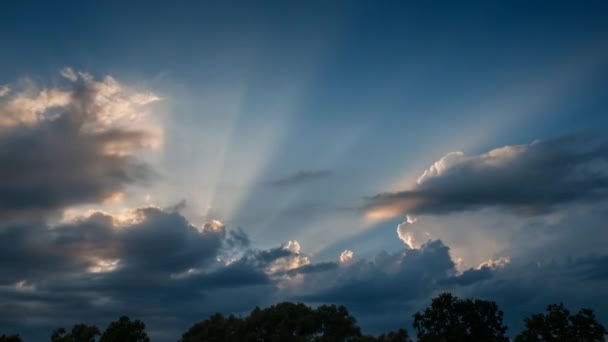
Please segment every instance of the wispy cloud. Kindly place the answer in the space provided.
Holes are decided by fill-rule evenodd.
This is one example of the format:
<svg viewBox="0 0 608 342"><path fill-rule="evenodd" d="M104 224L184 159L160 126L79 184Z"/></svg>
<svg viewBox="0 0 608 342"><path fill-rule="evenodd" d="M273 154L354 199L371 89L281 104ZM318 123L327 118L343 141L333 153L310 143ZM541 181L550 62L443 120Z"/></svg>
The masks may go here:
<svg viewBox="0 0 608 342"><path fill-rule="evenodd" d="M335 174L329 170L304 170L296 173L292 175L267 182L268 185L275 187L284 187L295 186L325 179L332 177Z"/></svg>

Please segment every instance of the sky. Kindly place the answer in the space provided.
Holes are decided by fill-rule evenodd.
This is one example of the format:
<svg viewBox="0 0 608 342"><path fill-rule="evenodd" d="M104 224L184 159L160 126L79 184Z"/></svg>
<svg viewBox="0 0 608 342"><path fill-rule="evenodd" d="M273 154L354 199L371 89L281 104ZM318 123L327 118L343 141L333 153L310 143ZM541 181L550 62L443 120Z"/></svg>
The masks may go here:
<svg viewBox="0 0 608 342"><path fill-rule="evenodd" d="M522 327L523 317L543 310L547 304L561 302L570 308L592 307L603 324L608 324L608 121L608 2L505 1L501 2L312 1L210 2L206 1L5 2L0 5L0 302L0 333L19 333L28 340L45 340L53 328L83 321L103 327L122 314L144 320L154 341L174 341L191 325L215 312L245 314L253 308L287 300L316 305L328 303L346 304L367 334L411 326L411 316L440 292L497 301L513 334Z"/></svg>

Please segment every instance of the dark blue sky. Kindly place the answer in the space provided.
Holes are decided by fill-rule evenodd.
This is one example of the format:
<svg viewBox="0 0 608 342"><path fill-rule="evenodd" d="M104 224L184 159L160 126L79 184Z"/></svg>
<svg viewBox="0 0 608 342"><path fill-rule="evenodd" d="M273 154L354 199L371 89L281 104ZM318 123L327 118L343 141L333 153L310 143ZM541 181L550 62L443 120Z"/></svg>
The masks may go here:
<svg viewBox="0 0 608 342"><path fill-rule="evenodd" d="M409 312L419 308L441 289L495 300L505 306L506 317L515 328L524 316L557 299L576 307L591 304L607 323L606 234L608 159L605 131L608 126L608 2L525 1L497 2L312 1L214 2L75 1L43 2L16 1L0 4L0 163L14 166L0 173L0 244L3 248L0 305L11 308L0 317L0 327L13 327L27 336L38 336L57 324L71 324L81 316L101 325L121 312L149 319L156 340L174 340L178 330L214 311L240 312L281 300L345 303L357 313L365 330L375 332L409 323ZM284 272L324 262L333 262L338 271L326 273ZM462 272L471 269L491 276L463 285ZM152 302L132 310L137 290ZM144 256L161 252L168 258L147 265ZM156 314L172 317L175 331L169 331ZM117 227L145 231L141 235L115 232ZM143 285L125 275L138 274L151 281ZM343 251L353 251L354 260L338 261ZM149 298L160 298L178 303L165 307ZM52 312L70 309L74 313L59 317ZM248 238L235 239L239 227ZM266 264L254 261L267 253Z"/></svg>

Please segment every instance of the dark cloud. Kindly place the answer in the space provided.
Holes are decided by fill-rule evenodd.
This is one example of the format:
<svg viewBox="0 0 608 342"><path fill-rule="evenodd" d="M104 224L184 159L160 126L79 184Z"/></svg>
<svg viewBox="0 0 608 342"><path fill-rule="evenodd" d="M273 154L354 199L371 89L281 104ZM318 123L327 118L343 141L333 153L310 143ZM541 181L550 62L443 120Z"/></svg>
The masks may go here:
<svg viewBox="0 0 608 342"><path fill-rule="evenodd" d="M374 261L362 260L341 268L330 275L332 279L326 279L314 283L333 284L328 288L322 289L316 288L312 289L313 293L300 297L305 300L316 302L338 302L346 304L350 307L367 310L371 310L375 307L380 308L387 303L415 299L427 296L432 292L438 282L445 280L456 272L454 263L449 254L449 248L440 241L436 240L423 245L420 249L407 249L395 254L382 253L377 256ZM324 277L325 273L318 276ZM361 298L367 298L363 302Z"/></svg>
<svg viewBox="0 0 608 342"><path fill-rule="evenodd" d="M466 157L459 153L451 153L438 161L420 177L416 186L409 190L391 193L382 193L371 198L367 209L369 214L379 213L390 216L406 214L442 214L455 211L472 210L488 207L498 207L512 210L522 215L534 215L546 212L561 204L602 200L608 197L608 146L606 139L589 136L571 136L553 140L535 142L528 145L508 146L490 151L478 156Z"/></svg>
<svg viewBox="0 0 608 342"><path fill-rule="evenodd" d="M331 271L337 269L339 266L339 264L335 262L323 262L319 263L306 265L293 269L284 272L288 275L292 276L300 274L309 274L314 273Z"/></svg>
<svg viewBox="0 0 608 342"><path fill-rule="evenodd" d="M464 286L479 282L480 281L488 279L492 277L494 271L495 270L488 266L483 266L477 269L473 268L466 270L460 275L449 278L443 281L442 284L447 285L454 284Z"/></svg>
<svg viewBox="0 0 608 342"><path fill-rule="evenodd" d="M0 299L3 309L0 319L0 326L20 326L22 335L33 338L39 330L47 333L64 319L75 321L89 320L104 325L119 314L129 314L154 320L159 314L168 319L163 324L171 324L171 317L179 317L183 330L191 322L225 308L249 310L254 297L256 304L263 304L274 291L275 285L268 267L278 260L297 257L298 252L281 247L265 251L254 251L247 249L248 239L242 230L232 233L216 221L199 227L192 225L179 213L152 207L135 209L124 217L95 213L68 223L52 226L39 222L16 222L0 225ZM217 291L225 294L230 292L228 303L217 302L213 299ZM244 256L229 262L224 255L234 255L236 249ZM237 293L230 293L231 289L248 288Z"/></svg>
<svg viewBox="0 0 608 342"><path fill-rule="evenodd" d="M600 297L607 295L606 257L600 255L591 257L551 259L533 263L520 257L511 263L490 263L459 273L446 245L439 240L430 241L418 248L408 248L395 253L382 252L372 259L356 259L347 263L327 262L311 263L295 241L267 250L250 249L247 243L227 242L237 236L239 241L250 241L242 230L232 232L217 221L199 227L191 224L178 212L149 207L135 210L124 218L98 212L72 222L50 227L43 223L19 222L0 225L0 301L4 310L0 315L0 326L12 326L31 339L44 338L53 327L83 321L104 325L122 313L144 319L152 331L165 331L154 335L160 340L173 340L192 323L216 311L231 313L248 312L254 305L266 305L279 300L302 300L310 304L327 303L345 304L353 311L367 332L410 326L410 314L427 305L431 297L441 291L452 291L459 295L497 300L507 315L508 323L517 325L521 317L540 310L549 302L564 300L575 305L586 304L598 309L600 320L607 315L597 303L589 303L581 293L582 287Z"/></svg>
<svg viewBox="0 0 608 342"><path fill-rule="evenodd" d="M181 215L150 207L135 210L131 213L133 222L120 223L118 218L107 214L97 213L71 223L50 227L44 224L21 224L5 226L0 232L0 264L5 271L0 278L5 285L24 280L35 283L58 274L89 271L103 273L104 269L115 268L126 275L134 275L134 281L144 281L144 277L136 272L145 268L147 275L164 276L213 263L222 247L225 231L201 230L189 224Z"/></svg>
<svg viewBox="0 0 608 342"><path fill-rule="evenodd" d="M110 78L98 83L88 76L79 84L71 84L67 90L53 89L30 93L26 91L19 93L0 102L0 112L13 119L0 121L0 171L0 218L4 219L25 216L30 218L34 215L42 216L59 211L68 206L100 202L123 190L127 185L150 178L152 171L130 153L134 148L141 147L150 142L151 136L143 130L125 128L113 123L124 115L130 115L139 105L147 102L140 98L136 103L115 80Z"/></svg>
<svg viewBox="0 0 608 342"><path fill-rule="evenodd" d="M306 170L304 171L300 171L290 176L270 181L267 184L274 187L287 187L296 185L305 184L311 182L317 181L328 178L333 176L333 172L329 170Z"/></svg>

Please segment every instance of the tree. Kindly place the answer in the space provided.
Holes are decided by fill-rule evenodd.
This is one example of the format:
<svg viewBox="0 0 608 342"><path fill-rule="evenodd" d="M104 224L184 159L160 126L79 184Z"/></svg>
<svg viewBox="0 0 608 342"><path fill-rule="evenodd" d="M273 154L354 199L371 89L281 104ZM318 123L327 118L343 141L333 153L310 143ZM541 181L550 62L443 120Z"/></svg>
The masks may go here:
<svg viewBox="0 0 608 342"><path fill-rule="evenodd" d="M536 314L531 316L525 320L525 329L515 337L515 342L602 342L606 342L605 336L608 332L605 327L596 320L593 311L589 309L582 309L575 315L571 315L569 310L566 309L563 304L553 304L546 307L547 314Z"/></svg>
<svg viewBox="0 0 608 342"><path fill-rule="evenodd" d="M414 327L417 332L418 342L462 342L473 341L496 342L508 342L509 340L505 335L507 328L503 323L503 313L494 302L481 300L460 299L448 293L443 293L432 300L432 304L422 312L414 313Z"/></svg>
<svg viewBox="0 0 608 342"><path fill-rule="evenodd" d="M0 342L23 342L22 338L18 335L7 335L3 334L1 335L0 336Z"/></svg>
<svg viewBox="0 0 608 342"><path fill-rule="evenodd" d="M53 331L51 338L51 342L95 342L96 336L100 335L100 330L96 326L83 324L81 323L73 326L71 333L68 334L64 328L59 328Z"/></svg>
<svg viewBox="0 0 608 342"><path fill-rule="evenodd" d="M294 303L284 302L263 309L255 308L246 318L237 318L231 315L227 318L220 314L215 314L207 319L192 326L182 337L182 342L223 341L299 341L303 342L322 341L356 341L361 336L360 329L356 324L355 318L349 314L348 310L344 306L324 305L314 309L301 303Z"/></svg>
<svg viewBox="0 0 608 342"><path fill-rule="evenodd" d="M231 315L226 318L221 313L216 313L208 318L208 319L195 324L182 336L182 342L196 342L200 341L217 342L234 342L241 341L244 331L244 321L241 319Z"/></svg>
<svg viewBox="0 0 608 342"><path fill-rule="evenodd" d="M310 336L314 335L318 329L318 322L316 321L315 312L309 307L301 303L296 304L287 302L283 302L263 309L255 308L245 320L247 336L247 340L252 341L282 341L286 340L297 341L310 341Z"/></svg>
<svg viewBox="0 0 608 342"><path fill-rule="evenodd" d="M386 334L381 334L376 340L376 341L381 342L411 342L411 340L407 331L408 330L402 329L397 330L399 331L394 332L390 332Z"/></svg>
<svg viewBox="0 0 608 342"><path fill-rule="evenodd" d="M137 320L131 321L127 316L121 316L118 321L111 322L102 335L99 342L151 342L145 330L145 326L144 322Z"/></svg>
<svg viewBox="0 0 608 342"><path fill-rule="evenodd" d="M360 328L356 324L356 319L350 314L345 306L327 305L322 305L317 308L314 313L317 321L317 341L349 341L361 336Z"/></svg>

